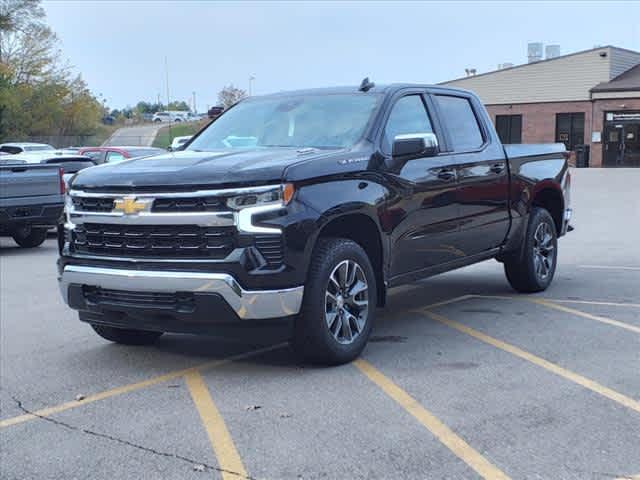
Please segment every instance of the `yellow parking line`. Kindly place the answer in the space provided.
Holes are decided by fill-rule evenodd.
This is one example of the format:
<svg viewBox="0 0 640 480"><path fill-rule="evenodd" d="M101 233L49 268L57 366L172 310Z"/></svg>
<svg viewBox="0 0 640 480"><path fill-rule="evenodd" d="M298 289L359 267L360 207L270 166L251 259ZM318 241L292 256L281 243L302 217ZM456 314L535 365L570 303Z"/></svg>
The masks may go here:
<svg viewBox="0 0 640 480"><path fill-rule="evenodd" d="M220 413L216 406L202 377L197 371L191 371L184 377L194 403L197 409L208 436L217 459L223 480L228 480L248 477L232 438Z"/></svg>
<svg viewBox="0 0 640 480"><path fill-rule="evenodd" d="M621 328L636 333L640 333L640 327L605 317L591 314L568 307L556 304L540 298L526 298L524 300L551 308L568 313L585 318Z"/></svg>
<svg viewBox="0 0 640 480"><path fill-rule="evenodd" d="M365 360L359 359L353 363L359 370L432 433L435 437L482 477L487 479L504 480L510 478L487 460L448 427L427 410L405 391Z"/></svg>
<svg viewBox="0 0 640 480"><path fill-rule="evenodd" d="M282 343L276 345L243 353L225 358L206 362L196 366L172 372L158 376L139 382L114 388L95 394L86 396L82 401L71 401L58 405L37 410L30 414L25 414L6 419L0 421L0 429L41 417L45 417L97 401L148 387L170 380L181 377L193 371L201 369L213 368L230 362L247 358L281 348L288 344Z"/></svg>
<svg viewBox="0 0 640 480"><path fill-rule="evenodd" d="M632 303L613 302L603 301L574 300L568 299L552 299L544 298L544 300L556 303L569 303L593 305L608 306L623 307L636 308L640 308L640 304Z"/></svg>
<svg viewBox="0 0 640 480"><path fill-rule="evenodd" d="M618 269L625 270L640 271L640 266L614 266L594 265L579 265L579 268L594 269Z"/></svg>
<svg viewBox="0 0 640 480"><path fill-rule="evenodd" d="M541 305L578 316L603 323L621 328L636 333L640 333L640 327L616 320L601 316L591 314L565 306L555 304L554 302L538 297L508 296L476 295L468 295L468 298L496 299L505 300L512 300L525 301ZM431 306L423 307L423 310L427 310L431 308Z"/></svg>
<svg viewBox="0 0 640 480"><path fill-rule="evenodd" d="M640 413L640 403L632 398L626 396L587 378L559 366L540 357L534 355L517 347L482 333L472 328L458 322L449 319L443 316L432 312L427 311L420 313L424 313L432 319L473 337L477 339L545 369L555 374L616 402L621 405Z"/></svg>

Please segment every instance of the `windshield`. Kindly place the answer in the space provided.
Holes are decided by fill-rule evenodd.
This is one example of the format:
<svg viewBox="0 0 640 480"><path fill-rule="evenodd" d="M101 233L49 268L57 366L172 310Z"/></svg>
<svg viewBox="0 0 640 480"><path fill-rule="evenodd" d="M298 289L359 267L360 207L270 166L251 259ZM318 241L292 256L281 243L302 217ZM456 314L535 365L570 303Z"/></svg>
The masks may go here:
<svg viewBox="0 0 640 480"><path fill-rule="evenodd" d="M360 139L379 99L379 95L361 94L324 94L282 97L258 98L244 101L234 107L214 122L188 146L187 150L205 151L209 150L265 147L287 147L342 148L352 146Z"/></svg>

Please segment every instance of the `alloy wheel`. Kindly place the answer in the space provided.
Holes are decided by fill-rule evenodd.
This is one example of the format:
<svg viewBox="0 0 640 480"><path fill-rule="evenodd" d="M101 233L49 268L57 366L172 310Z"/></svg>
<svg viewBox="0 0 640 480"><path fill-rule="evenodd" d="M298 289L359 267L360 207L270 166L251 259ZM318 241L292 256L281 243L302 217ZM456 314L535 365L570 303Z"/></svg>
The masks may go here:
<svg viewBox="0 0 640 480"><path fill-rule="evenodd" d="M538 225L534 234L533 251L534 270L539 279L544 280L551 274L553 268L555 256L555 250L554 237L551 226L547 222L543 222Z"/></svg>
<svg viewBox="0 0 640 480"><path fill-rule="evenodd" d="M351 344L363 331L366 325L369 305L368 292L368 283L364 271L358 263L352 260L342 260L333 270L330 274L325 296L325 319L329 331L336 341L342 344Z"/></svg>

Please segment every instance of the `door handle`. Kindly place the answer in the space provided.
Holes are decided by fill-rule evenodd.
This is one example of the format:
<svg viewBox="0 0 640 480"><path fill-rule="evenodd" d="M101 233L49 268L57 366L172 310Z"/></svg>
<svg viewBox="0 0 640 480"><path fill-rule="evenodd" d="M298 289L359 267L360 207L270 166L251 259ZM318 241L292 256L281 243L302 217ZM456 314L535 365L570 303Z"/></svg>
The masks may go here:
<svg viewBox="0 0 640 480"><path fill-rule="evenodd" d="M438 172L437 177L440 179L445 181L449 181L455 178L455 171L452 169L442 169Z"/></svg>
<svg viewBox="0 0 640 480"><path fill-rule="evenodd" d="M499 174L503 172L505 168L505 165L502 163L498 163L493 165L489 168L492 173Z"/></svg>

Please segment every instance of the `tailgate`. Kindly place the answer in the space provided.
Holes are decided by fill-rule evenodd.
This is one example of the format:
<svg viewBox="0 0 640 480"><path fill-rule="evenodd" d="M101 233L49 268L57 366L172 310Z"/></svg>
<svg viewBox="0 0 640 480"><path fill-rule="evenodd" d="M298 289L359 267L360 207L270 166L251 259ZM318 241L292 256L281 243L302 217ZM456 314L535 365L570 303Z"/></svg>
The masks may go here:
<svg viewBox="0 0 640 480"><path fill-rule="evenodd" d="M10 198L43 196L54 195L60 195L60 186L59 167L46 165L19 165L11 166L7 165L5 166L0 166L0 198L6 199Z"/></svg>

